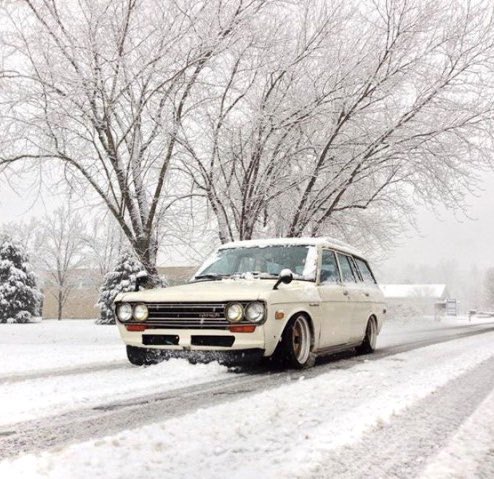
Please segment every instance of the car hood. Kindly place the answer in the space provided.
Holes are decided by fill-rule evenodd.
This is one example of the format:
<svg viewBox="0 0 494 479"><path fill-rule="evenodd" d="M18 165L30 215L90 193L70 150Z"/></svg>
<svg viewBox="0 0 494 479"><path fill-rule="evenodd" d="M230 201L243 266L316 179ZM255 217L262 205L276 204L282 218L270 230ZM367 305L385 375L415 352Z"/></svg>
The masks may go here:
<svg viewBox="0 0 494 479"><path fill-rule="evenodd" d="M158 288L136 292L122 293L117 296L115 301L141 302L180 302L237 301L265 299L272 293L276 279L256 279L252 280L236 279L226 279L218 281L202 281L164 288ZM293 288L298 281L294 281L289 285L283 285L284 288Z"/></svg>

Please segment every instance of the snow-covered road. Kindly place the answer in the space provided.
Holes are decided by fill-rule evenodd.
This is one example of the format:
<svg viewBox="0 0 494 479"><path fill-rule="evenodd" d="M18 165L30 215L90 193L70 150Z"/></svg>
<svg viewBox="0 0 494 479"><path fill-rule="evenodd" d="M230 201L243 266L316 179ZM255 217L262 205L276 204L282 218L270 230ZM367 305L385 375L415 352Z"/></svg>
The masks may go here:
<svg viewBox="0 0 494 479"><path fill-rule="evenodd" d="M427 321L389 322L381 334L378 353L367 357L344 355L326 360L311 370L300 372L262 372L235 374L216 364L192 366L179 359L148 368L134 368L123 361L123 349L112 328L102 328L79 322L48 323L44 325L9 325L1 341L0 360L5 366L0 374L0 454L5 460L0 463L0 477L142 477L136 471L143 470L146 477L394 477L449 477L445 465L456 459L455 469L468 471L459 477L478 477L492 472L493 412L489 407L494 400L494 321L449 320L441 323ZM478 431L485 426L476 447L476 458L463 465L458 450L472 443L472 431ZM52 345L56 362L44 356L35 362L44 341ZM38 328L37 341L23 341L19 328ZM19 345L25 354L17 369L11 355ZM77 358L77 348L82 348L83 360Z"/></svg>

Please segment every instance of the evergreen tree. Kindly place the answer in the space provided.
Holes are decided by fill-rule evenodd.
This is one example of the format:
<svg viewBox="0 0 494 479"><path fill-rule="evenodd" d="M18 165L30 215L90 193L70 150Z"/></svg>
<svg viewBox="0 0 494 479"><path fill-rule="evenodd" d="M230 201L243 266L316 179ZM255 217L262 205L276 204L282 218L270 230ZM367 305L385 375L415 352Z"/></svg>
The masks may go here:
<svg viewBox="0 0 494 479"><path fill-rule="evenodd" d="M9 237L5 236L0 238L0 323L25 323L30 321L34 317L41 316L41 311L43 296L37 285L37 278L31 268L27 254L23 251L22 247L16 243Z"/></svg>
<svg viewBox="0 0 494 479"><path fill-rule="evenodd" d="M97 324L115 324L115 318L113 306L113 302L116 296L122 292L126 292L135 291L136 285L136 277L138 273L146 271L142 264L129 252L125 252L119 259L113 271L110 272L105 275L103 284L100 290L100 296L97 304L100 309L100 317L97 321Z"/></svg>

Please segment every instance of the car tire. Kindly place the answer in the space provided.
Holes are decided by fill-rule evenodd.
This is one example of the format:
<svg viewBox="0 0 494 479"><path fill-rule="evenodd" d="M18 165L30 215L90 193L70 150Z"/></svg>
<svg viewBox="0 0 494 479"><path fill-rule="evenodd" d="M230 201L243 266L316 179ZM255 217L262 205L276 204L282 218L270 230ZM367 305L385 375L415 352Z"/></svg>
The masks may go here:
<svg viewBox="0 0 494 479"><path fill-rule="evenodd" d="M375 318L372 317L368 320L364 339L361 345L356 348L357 354L369 354L374 352L376 348L377 334L377 324Z"/></svg>
<svg viewBox="0 0 494 479"><path fill-rule="evenodd" d="M156 364L164 360L164 357L159 350L155 350L151 349L132 346L127 345L126 347L127 355L129 362L134 365L139 366L151 365Z"/></svg>
<svg viewBox="0 0 494 479"><path fill-rule="evenodd" d="M282 366L297 369L303 369L312 367L315 363L316 356L312 351L312 332L309 319L305 314L300 314L291 318L283 332L282 337L275 354L275 358Z"/></svg>

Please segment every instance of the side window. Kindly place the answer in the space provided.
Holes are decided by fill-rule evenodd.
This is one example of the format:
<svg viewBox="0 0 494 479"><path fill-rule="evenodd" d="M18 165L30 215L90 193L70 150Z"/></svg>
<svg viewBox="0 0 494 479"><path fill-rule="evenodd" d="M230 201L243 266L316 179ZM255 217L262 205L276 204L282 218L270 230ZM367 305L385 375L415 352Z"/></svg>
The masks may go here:
<svg viewBox="0 0 494 479"><path fill-rule="evenodd" d="M367 263L363 260L359 258L355 258L355 261L362 277L365 283L373 284L377 284L376 283L375 279Z"/></svg>
<svg viewBox="0 0 494 479"><path fill-rule="evenodd" d="M351 258L345 255L338 253L338 260L341 268L341 272L343 280L343 282L351 283L352 282L357 282L356 276L352 267Z"/></svg>
<svg viewBox="0 0 494 479"><path fill-rule="evenodd" d="M363 282L364 280L356 264L355 259L356 258L352 257L350 259L353 272L354 272L354 276L356 277L357 282Z"/></svg>
<svg viewBox="0 0 494 479"><path fill-rule="evenodd" d="M336 283L340 281L340 277L335 255L334 251L326 250L322 250L322 259L320 277L320 283Z"/></svg>

